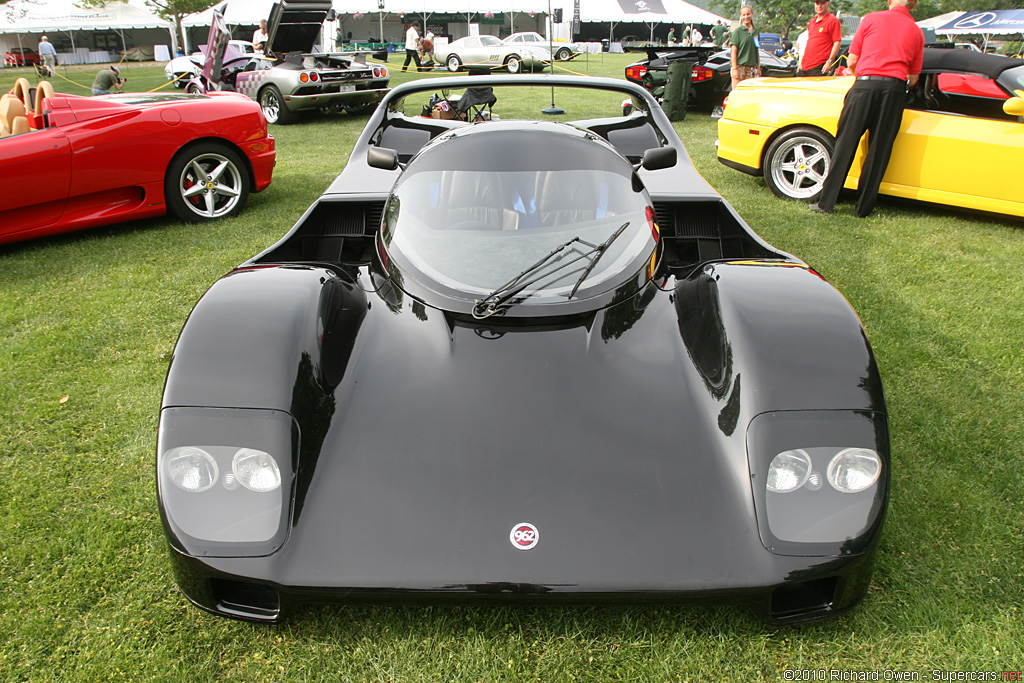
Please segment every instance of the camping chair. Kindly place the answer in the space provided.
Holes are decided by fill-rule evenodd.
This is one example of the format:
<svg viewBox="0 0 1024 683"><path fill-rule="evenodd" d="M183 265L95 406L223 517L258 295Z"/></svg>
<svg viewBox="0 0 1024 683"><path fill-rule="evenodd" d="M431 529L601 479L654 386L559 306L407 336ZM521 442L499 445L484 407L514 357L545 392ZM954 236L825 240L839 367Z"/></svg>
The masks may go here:
<svg viewBox="0 0 1024 683"><path fill-rule="evenodd" d="M496 97L493 92L493 87L468 87L456 104L456 108L462 116L463 120L472 121L489 120L491 115L491 106L496 103Z"/></svg>

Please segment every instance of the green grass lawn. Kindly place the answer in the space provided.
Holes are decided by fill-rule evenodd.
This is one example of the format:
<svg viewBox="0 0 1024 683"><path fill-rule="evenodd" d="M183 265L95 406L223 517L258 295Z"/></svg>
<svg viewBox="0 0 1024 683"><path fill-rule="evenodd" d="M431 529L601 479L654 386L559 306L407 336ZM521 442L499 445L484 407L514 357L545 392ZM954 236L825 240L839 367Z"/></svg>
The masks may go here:
<svg viewBox="0 0 1024 683"><path fill-rule="evenodd" d="M932 681L933 670L1018 671L1024 662L1024 223L883 199L870 219L854 219L849 201L827 218L772 195L762 181L725 168L715 160L715 120L693 111L676 126L699 170L767 241L808 261L846 295L862 317L877 354L889 401L893 454L892 497L871 591L860 608L828 623L772 630L738 606L506 607L371 605L310 607L280 627L253 626L208 615L187 604L173 583L156 505L153 461L162 384L177 334L195 302L221 274L277 240L340 171L365 118L339 114L272 129L279 146L274 182L236 218L200 227L162 218L0 247L0 681L595 681L784 680L785 669L903 670ZM569 64L573 72L620 77L629 55L591 55ZM126 67L130 90L148 90L162 84L162 66L132 64ZM99 68L70 68L54 81L60 91L82 93ZM0 70L0 90L9 89L20 70ZM419 75L397 73L393 84ZM573 102L560 102L571 119Z"/></svg>

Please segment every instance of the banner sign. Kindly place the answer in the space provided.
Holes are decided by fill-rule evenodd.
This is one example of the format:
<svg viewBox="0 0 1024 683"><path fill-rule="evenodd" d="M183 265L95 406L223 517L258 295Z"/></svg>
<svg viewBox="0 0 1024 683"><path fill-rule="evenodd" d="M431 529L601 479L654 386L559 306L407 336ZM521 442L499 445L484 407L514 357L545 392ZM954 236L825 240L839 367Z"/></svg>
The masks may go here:
<svg viewBox="0 0 1024 683"><path fill-rule="evenodd" d="M627 14L645 14L650 13L665 14L666 10L661 0L618 0L618 3L623 12Z"/></svg>
<svg viewBox="0 0 1024 683"><path fill-rule="evenodd" d="M1024 32L1024 10L1012 10L980 11L969 12L950 22L935 29L935 33L943 33L950 30L959 32L994 33L1007 33Z"/></svg>

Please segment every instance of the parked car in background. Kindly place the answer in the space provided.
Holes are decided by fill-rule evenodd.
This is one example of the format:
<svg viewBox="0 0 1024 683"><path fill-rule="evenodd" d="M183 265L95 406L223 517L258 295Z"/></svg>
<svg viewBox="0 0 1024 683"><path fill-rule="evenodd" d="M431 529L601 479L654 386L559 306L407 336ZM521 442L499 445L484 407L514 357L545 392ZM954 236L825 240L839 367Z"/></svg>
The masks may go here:
<svg viewBox="0 0 1024 683"><path fill-rule="evenodd" d="M321 53L312 51L319 38L323 22L334 15L331 0L282 0L273 5L268 23L268 38L265 55L254 54L251 58L230 59L227 55L228 41L219 42L219 52L209 51L210 77L201 75L191 80L185 89L190 92L206 92L212 90L233 90L258 101L269 123L287 124L295 121L302 111L343 110L354 114L372 110L388 91L389 75L387 66L367 63L368 53ZM382 51L377 55L386 59L386 53ZM222 65L218 73L215 64Z"/></svg>
<svg viewBox="0 0 1024 683"><path fill-rule="evenodd" d="M639 51L643 51L651 47L656 47L661 45L661 41L657 40L653 41L648 38L644 38L634 35L627 35L619 41L622 47L624 52Z"/></svg>
<svg viewBox="0 0 1024 683"><path fill-rule="evenodd" d="M40 57L36 51L25 47L14 47L4 53L4 65L16 67L37 65L41 63Z"/></svg>
<svg viewBox="0 0 1024 683"><path fill-rule="evenodd" d="M773 33L763 32L759 34L759 48L777 57L781 57L786 51L782 38L779 34Z"/></svg>
<svg viewBox="0 0 1024 683"><path fill-rule="evenodd" d="M14 93L0 97L0 178L16 179L17 191L0 191L0 244L172 213L181 220L196 222L231 217L243 209L250 193L264 190L270 183L276 155L275 142L258 105L235 93L220 93L198 96L175 93L136 93L91 97L55 93L48 81L37 83L33 97L27 80L23 78L17 81Z"/></svg>
<svg viewBox="0 0 1024 683"><path fill-rule="evenodd" d="M174 86L178 88L184 88L189 80L197 77L201 74L206 57L207 45L201 45L200 50L189 56L180 56L173 59L165 65L164 71L166 80L174 80ZM237 40L230 40L226 60L231 60L240 57L254 55L255 49L251 41Z"/></svg>
<svg viewBox="0 0 1024 683"><path fill-rule="evenodd" d="M625 79L643 86L659 95L667 80L668 66L675 60L694 61L695 65L691 74L691 84L688 105L711 108L721 105L731 86L730 68L731 64L729 51L706 46L672 49L660 48L648 48L648 58L630 65L625 68ZM798 67L761 49L760 54L762 77L787 78L795 76Z"/></svg>
<svg viewBox="0 0 1024 683"><path fill-rule="evenodd" d="M338 177L278 242L213 283L187 318L173 352L160 408L155 469L160 513L174 576L186 599L216 615L265 623L284 621L305 603L356 600L538 602L551 606L573 601L742 601L771 623L817 620L844 612L867 595L889 497L890 453L884 389L868 337L848 301L805 263L763 241L695 170L672 123L648 91L617 78L488 74L411 80L392 90L366 123ZM420 116L438 92L466 94L489 90L495 117L485 123ZM556 90L558 101L573 101L572 120L538 119ZM621 115L623 97L634 103L631 115Z"/></svg>
<svg viewBox="0 0 1024 683"><path fill-rule="evenodd" d="M908 93L908 101L880 190L880 194L964 208L1024 217L1024 197L1018 172L1024 135L1024 60L959 49L925 48L921 81ZM854 77L818 78L779 80L755 79L743 82L731 93L718 129L718 159L723 164L752 175L763 176L772 193L789 198L815 202L829 173L838 119ZM847 188L857 187L863 159L863 147L844 182Z"/></svg>
<svg viewBox="0 0 1024 683"><path fill-rule="evenodd" d="M573 43L557 42L550 43L537 32L519 32L509 36L502 41L507 45L539 48L546 51L553 50L554 58L558 61L568 61L578 56L581 52L577 45Z"/></svg>
<svg viewBox="0 0 1024 683"><path fill-rule="evenodd" d="M503 69L512 74L520 73L525 70L533 71L542 70L551 63L551 55L546 46L539 47L522 44L507 44L495 36L481 35L463 37L450 43L446 46L435 47L435 56L439 64L444 64L452 73L465 69Z"/></svg>

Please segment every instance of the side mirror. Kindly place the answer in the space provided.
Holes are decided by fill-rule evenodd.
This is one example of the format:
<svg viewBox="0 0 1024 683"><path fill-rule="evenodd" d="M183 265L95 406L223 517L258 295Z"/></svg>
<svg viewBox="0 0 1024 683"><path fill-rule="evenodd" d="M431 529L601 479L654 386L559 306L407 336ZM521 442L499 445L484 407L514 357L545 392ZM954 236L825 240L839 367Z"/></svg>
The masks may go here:
<svg viewBox="0 0 1024 683"><path fill-rule="evenodd" d="M1018 97L1011 97L1004 101L1003 110L1006 114L1013 116L1024 116L1024 98Z"/></svg>
<svg viewBox="0 0 1024 683"><path fill-rule="evenodd" d="M640 166L647 170L657 170L674 167L677 162L677 150L673 147L650 148L644 152Z"/></svg>
<svg viewBox="0 0 1024 683"><path fill-rule="evenodd" d="M331 8L328 12L326 16L326 21L335 21L337 18L337 13L335 9Z"/></svg>
<svg viewBox="0 0 1024 683"><path fill-rule="evenodd" d="M394 149L371 147L367 153L367 162L370 167L386 170L396 170L399 166L399 161L398 152Z"/></svg>

